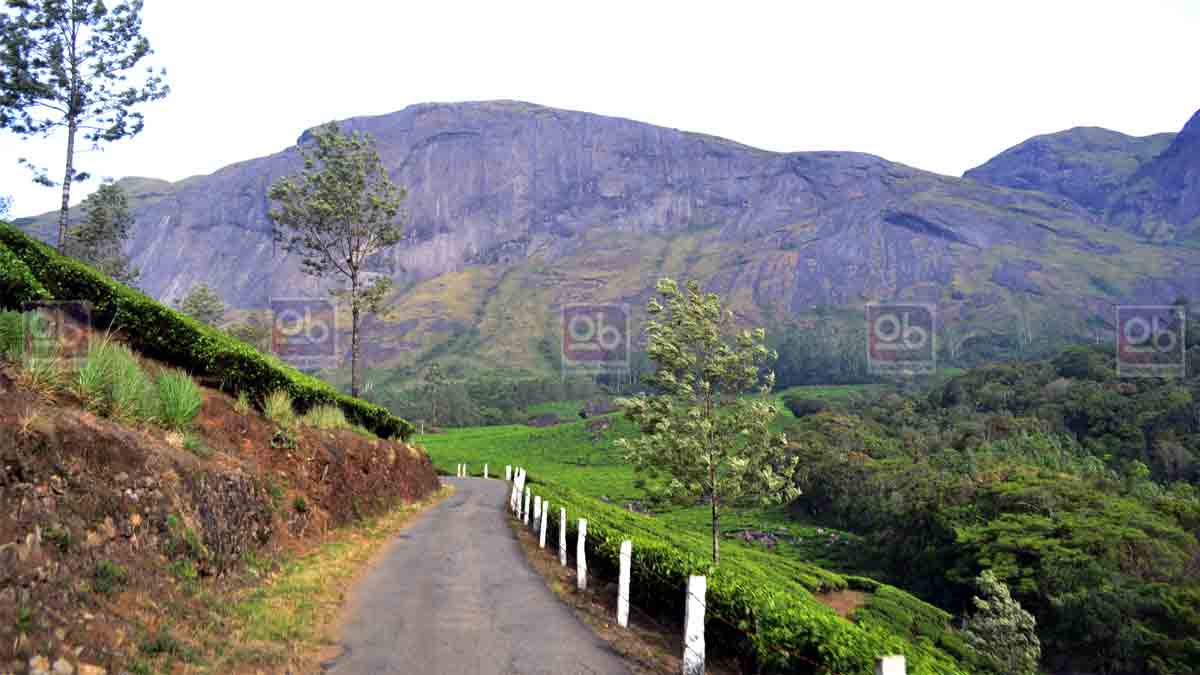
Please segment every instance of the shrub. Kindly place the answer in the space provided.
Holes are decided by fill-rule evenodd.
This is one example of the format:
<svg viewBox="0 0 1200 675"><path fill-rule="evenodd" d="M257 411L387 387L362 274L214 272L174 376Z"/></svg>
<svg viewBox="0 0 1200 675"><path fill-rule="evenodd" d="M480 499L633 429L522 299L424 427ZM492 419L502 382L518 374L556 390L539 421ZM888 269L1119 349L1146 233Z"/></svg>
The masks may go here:
<svg viewBox="0 0 1200 675"><path fill-rule="evenodd" d="M292 398L286 389L280 389L270 393L264 400L264 416L268 419L284 429L289 429L295 421L296 417Z"/></svg>
<svg viewBox="0 0 1200 675"><path fill-rule="evenodd" d="M347 429L351 426L341 409L333 405L323 404L311 408L301 419L301 423L318 429Z"/></svg>
<svg viewBox="0 0 1200 675"><path fill-rule="evenodd" d="M158 419L162 425L175 430L182 430L190 426L201 408L203 401L200 389L189 375L179 370L167 370L160 373L156 380L158 399Z"/></svg>
<svg viewBox="0 0 1200 675"><path fill-rule="evenodd" d="M19 316L21 321L20 336L17 341L16 359L21 367L20 377L24 385L46 396L51 396L59 390L62 384L63 375L59 344L51 339L43 322L35 313L26 313ZM30 349L26 350L24 345L27 330L30 334Z"/></svg>
<svg viewBox="0 0 1200 675"><path fill-rule="evenodd" d="M722 566L712 566L703 537L672 531L643 516L580 495L565 488L537 483L535 490L554 504L549 515L557 528L558 506L567 508L569 537L576 537L579 517L588 519L587 555L591 574L612 577L618 569L620 542L632 539L631 603L673 621L682 617L687 576L700 573L708 576L706 638L715 653L757 663L766 672L834 672L846 675L871 675L876 656L902 653L907 656L911 672L932 675L965 675L976 656L948 627L950 615L894 588L866 579L843 577L818 568L763 552L746 551L727 552ZM812 598L812 592L849 588L873 593L852 624Z"/></svg>
<svg viewBox="0 0 1200 675"><path fill-rule="evenodd" d="M129 345L148 357L188 371L199 377L220 379L222 389L231 392L247 391L252 398L261 399L274 390L286 389L302 411L321 403L337 404L350 421L365 427L383 439L398 436L406 441L414 431L413 426L379 406L345 395L329 384L299 371L219 331L183 315L97 272L86 265L61 255L12 226L0 223L0 241L27 266L41 286L55 298L87 301L92 304L92 318L97 324L118 327L127 337Z"/></svg>
<svg viewBox="0 0 1200 675"><path fill-rule="evenodd" d="M790 396L784 399L784 404L795 417L800 418L819 413L830 408L826 402L818 399L812 399Z"/></svg>
<svg viewBox="0 0 1200 675"><path fill-rule="evenodd" d="M34 276L29 267L6 246L0 242L0 308L19 309L27 302L50 299L50 295Z"/></svg>
<svg viewBox="0 0 1200 675"><path fill-rule="evenodd" d="M306 498L301 495L297 495L294 500L293 506L297 513L303 514L308 512L308 504Z"/></svg>
<svg viewBox="0 0 1200 675"><path fill-rule="evenodd" d="M0 359L15 363L19 361L24 347L24 336L26 316L18 311L0 311Z"/></svg>

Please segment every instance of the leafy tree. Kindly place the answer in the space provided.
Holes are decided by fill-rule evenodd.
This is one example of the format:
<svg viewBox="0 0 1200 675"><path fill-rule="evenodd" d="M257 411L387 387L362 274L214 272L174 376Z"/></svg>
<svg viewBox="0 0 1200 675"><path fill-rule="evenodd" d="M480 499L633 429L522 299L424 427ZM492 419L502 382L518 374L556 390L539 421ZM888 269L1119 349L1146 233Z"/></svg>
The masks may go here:
<svg viewBox="0 0 1200 675"><path fill-rule="evenodd" d="M182 312L205 324L214 325L223 317L226 308L219 294L205 283L201 282L193 285L187 294L180 302L178 306Z"/></svg>
<svg viewBox="0 0 1200 675"><path fill-rule="evenodd" d="M351 312L351 394L358 396L358 363L361 321L364 315L379 313L384 309L384 300L391 287L391 278L381 274L372 279L366 268L369 257L401 240L402 228L397 219L405 191L391 182L369 135L358 133L344 134L335 122L331 122L313 131L313 143L297 147L305 164L300 174L281 179L270 188L269 195L276 205L269 214L275 224L274 235L287 251L301 255L303 271L313 276L338 278L349 286L334 294L349 300Z"/></svg>
<svg viewBox="0 0 1200 675"><path fill-rule="evenodd" d="M669 476L662 492L671 497L708 497L711 503L713 562L719 563L720 510L723 503L734 503L741 498L756 497L764 503L793 498L798 492L791 481L796 459L786 456L786 438L767 428L777 411L767 396L774 382L774 374L761 365L774 356L766 347L764 330L743 331L730 340L732 313L724 309L718 295L702 293L699 284L691 280L683 290L671 279L661 279L656 289L666 306L653 297L646 308L649 314L647 354L658 367L646 380L660 393L617 400L627 418L639 426L642 436L616 441L636 468L656 477L660 472ZM745 395L756 388L759 396Z"/></svg>
<svg viewBox="0 0 1200 675"><path fill-rule="evenodd" d="M125 191L114 183L106 182L83 202L82 206L87 218L83 224L69 232L68 244L66 250L68 254L90 265L116 280L129 285L135 283L140 271L131 265L129 258L123 252L123 244L129 238L134 221Z"/></svg>
<svg viewBox="0 0 1200 675"><path fill-rule="evenodd" d="M110 7L101 0L7 0L10 13L0 14L0 128L8 128L23 138L49 135L60 128L66 130L67 144L58 233L58 250L65 251L71 183L88 179L89 175L76 170L74 162L76 137L79 133L94 146L139 134L144 124L142 114L133 109L140 104L160 99L168 94L164 70L147 69L144 74L134 74L134 68L152 52L149 42L141 33L142 0L120 1ZM35 181L46 186L55 186L45 170L22 159L34 171Z"/></svg>
<svg viewBox="0 0 1200 675"><path fill-rule="evenodd" d="M964 633L968 641L990 665L993 672L999 675L1036 675L1041 654L1040 642L1037 636L1035 618L1012 598L1006 585L1001 582L991 570L985 570L975 581L982 598L978 596L973 599L974 613L965 620Z"/></svg>

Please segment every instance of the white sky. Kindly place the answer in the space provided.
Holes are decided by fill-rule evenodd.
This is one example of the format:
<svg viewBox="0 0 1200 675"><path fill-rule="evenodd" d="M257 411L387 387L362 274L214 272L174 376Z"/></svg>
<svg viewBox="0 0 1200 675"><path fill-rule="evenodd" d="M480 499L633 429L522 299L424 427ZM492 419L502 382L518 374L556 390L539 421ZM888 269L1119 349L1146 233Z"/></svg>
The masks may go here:
<svg viewBox="0 0 1200 675"><path fill-rule="evenodd" d="M1200 62L1200 0L1002 0L903 1L659 2L545 3L365 0L313 1L291 0L146 0L145 31L157 52L150 63L167 67L173 94L147 108L144 134L80 156L79 167L98 177L153 176L175 180L285 148L306 128L329 119L394 111L412 103L506 98L624 117L726 137L763 148L782 151L833 149L864 151L928 170L957 175L1030 136L1080 125L1102 126L1136 135L1178 130L1200 105L1196 69ZM28 155L61 176L64 139L19 141L7 132L0 137L0 193L13 195L15 217L56 209L59 191L34 185L15 158ZM94 180L75 190L73 203L95 188Z"/></svg>

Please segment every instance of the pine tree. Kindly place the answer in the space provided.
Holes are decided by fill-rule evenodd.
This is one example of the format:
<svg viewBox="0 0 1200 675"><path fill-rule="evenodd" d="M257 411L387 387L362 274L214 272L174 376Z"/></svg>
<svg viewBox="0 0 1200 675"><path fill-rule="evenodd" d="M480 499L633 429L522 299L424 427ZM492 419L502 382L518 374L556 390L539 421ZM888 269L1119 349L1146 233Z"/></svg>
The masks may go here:
<svg viewBox="0 0 1200 675"><path fill-rule="evenodd" d="M110 7L100 0L7 0L11 13L0 14L0 129L7 128L22 137L45 136L64 128L67 142L57 244L60 251L66 251L70 184L88 179L90 175L75 168L76 141L79 134L94 147L138 134L143 128L143 115L135 110L137 105L163 98L170 91L164 80L166 71L149 69L140 75L133 72L143 58L153 53L147 40L141 33L142 0L119 1ZM20 159L34 171L34 181L52 188L55 184L44 169Z"/></svg>
<svg viewBox="0 0 1200 675"><path fill-rule="evenodd" d="M206 284L202 282L193 285L187 294L178 305L179 310L201 322L210 325L216 325L225 314L225 305L218 293Z"/></svg>
<svg viewBox="0 0 1200 675"><path fill-rule="evenodd" d="M86 221L69 232L66 253L88 264L114 279L129 285L134 284L140 273L123 251L124 244L129 238L134 220L130 210L127 195L119 185L106 182L83 202L82 207L86 215Z"/></svg>

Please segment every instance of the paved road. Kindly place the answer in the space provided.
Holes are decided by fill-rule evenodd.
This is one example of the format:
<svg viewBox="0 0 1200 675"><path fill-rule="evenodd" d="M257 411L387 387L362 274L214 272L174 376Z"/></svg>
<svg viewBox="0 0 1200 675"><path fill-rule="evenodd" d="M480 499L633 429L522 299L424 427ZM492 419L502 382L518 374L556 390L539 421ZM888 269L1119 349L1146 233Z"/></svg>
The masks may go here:
<svg viewBox="0 0 1200 675"><path fill-rule="evenodd" d="M404 531L352 595L349 614L341 635L342 654L326 667L335 675L409 674L414 675L629 675L625 663L559 600L530 566L505 521L509 486L503 480L448 479L458 491L425 514Z"/></svg>

